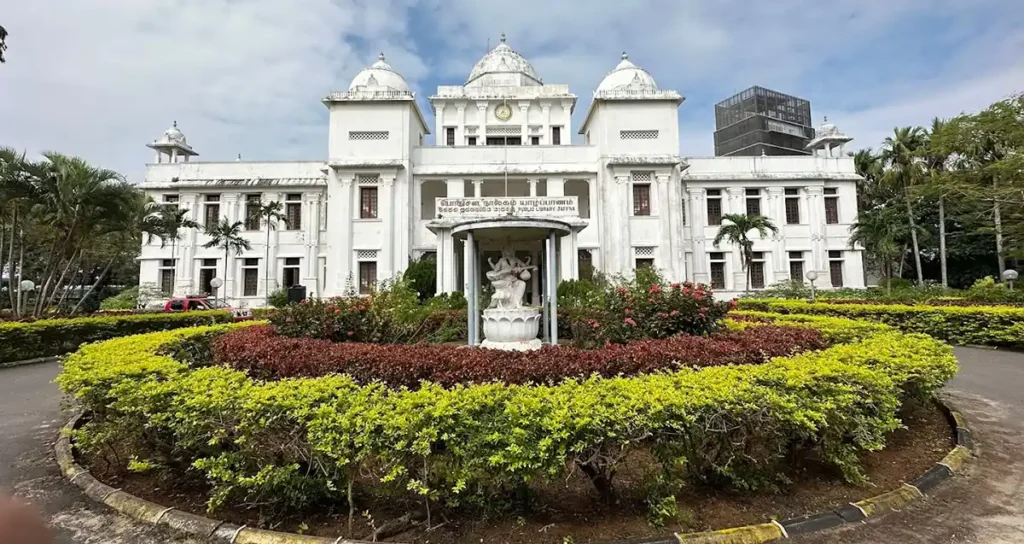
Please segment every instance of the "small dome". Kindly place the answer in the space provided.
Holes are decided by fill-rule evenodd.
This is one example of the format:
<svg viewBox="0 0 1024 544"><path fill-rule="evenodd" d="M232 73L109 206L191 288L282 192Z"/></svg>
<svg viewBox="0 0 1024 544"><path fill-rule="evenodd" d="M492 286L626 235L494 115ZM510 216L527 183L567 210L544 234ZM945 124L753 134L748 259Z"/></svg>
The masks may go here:
<svg viewBox="0 0 1024 544"><path fill-rule="evenodd" d="M186 138L177 126L177 122L174 120L172 127L165 132L163 136L163 141L170 143L177 143L186 144L187 142Z"/></svg>
<svg viewBox="0 0 1024 544"><path fill-rule="evenodd" d="M836 134L839 132L835 124L828 122L827 116L826 116L822 125L818 128L817 133L818 136L824 136Z"/></svg>
<svg viewBox="0 0 1024 544"><path fill-rule="evenodd" d="M628 60L628 55L623 51L621 62L609 73L605 77L597 87L597 92L605 92L623 89L635 90L657 90L657 86L655 80L647 71Z"/></svg>
<svg viewBox="0 0 1024 544"><path fill-rule="evenodd" d="M506 36L502 34L499 44L481 58L472 70L466 82L467 86L489 74L512 74L520 77L514 82L520 86L535 85L542 85L541 81L533 67L523 56L511 48L506 42ZM484 80L480 84L491 83Z"/></svg>
<svg viewBox="0 0 1024 544"><path fill-rule="evenodd" d="M405 78L391 67L386 61L382 52L376 62L356 75L350 84L349 92L364 90L390 90L404 92L411 92Z"/></svg>

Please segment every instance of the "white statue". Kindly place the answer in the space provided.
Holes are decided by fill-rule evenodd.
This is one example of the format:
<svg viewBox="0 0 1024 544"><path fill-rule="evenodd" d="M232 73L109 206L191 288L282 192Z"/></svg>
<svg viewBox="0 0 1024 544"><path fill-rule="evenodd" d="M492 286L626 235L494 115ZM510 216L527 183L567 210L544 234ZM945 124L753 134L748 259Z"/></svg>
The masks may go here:
<svg viewBox="0 0 1024 544"><path fill-rule="evenodd" d="M526 288L526 281L531 278L531 270L535 270L536 266L531 266L529 256L524 263L516 257L513 250L509 245L502 250L502 256L496 263L488 257L488 262L491 267L491 271L486 272L486 276L495 290L491 298L489 308L510 309L517 309L522 308L522 301Z"/></svg>

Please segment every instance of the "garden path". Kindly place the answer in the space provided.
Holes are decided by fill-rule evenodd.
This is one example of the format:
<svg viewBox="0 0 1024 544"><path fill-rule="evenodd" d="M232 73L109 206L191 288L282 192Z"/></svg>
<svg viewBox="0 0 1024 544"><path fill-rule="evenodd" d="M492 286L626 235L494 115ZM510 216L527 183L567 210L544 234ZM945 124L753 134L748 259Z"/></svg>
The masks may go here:
<svg viewBox="0 0 1024 544"><path fill-rule="evenodd" d="M1024 354L957 347L956 353L962 365L961 373L947 386L948 397L966 415L982 454L966 478L958 478L942 487L937 494L905 510L861 526L791 541L799 543L824 542L843 544L864 544L886 542L972 544L1004 544L1024 542ZM53 458L52 447L59 428L68 416L62 411L60 391L52 381L59 371L57 362L0 369L0 488L31 501L44 511L61 544L198 543L152 527L137 524L103 506L96 505L62 477Z"/></svg>

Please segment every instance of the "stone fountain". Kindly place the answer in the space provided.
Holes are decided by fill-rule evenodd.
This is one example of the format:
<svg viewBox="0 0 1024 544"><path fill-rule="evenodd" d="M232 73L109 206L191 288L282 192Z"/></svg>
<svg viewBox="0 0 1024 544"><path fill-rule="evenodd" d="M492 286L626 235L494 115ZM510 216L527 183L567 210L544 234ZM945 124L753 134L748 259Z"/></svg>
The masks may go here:
<svg viewBox="0 0 1024 544"><path fill-rule="evenodd" d="M502 252L502 257L495 261L488 259L491 270L485 273L494 290L489 307L483 310L483 329L484 339L480 347L492 349L523 351L539 349L543 343L538 337L541 315L539 308L524 307L522 302L526 287L526 283L531 277L531 270L536 270L535 266L530 265L529 256L525 262L517 258L511 246L506 246Z"/></svg>

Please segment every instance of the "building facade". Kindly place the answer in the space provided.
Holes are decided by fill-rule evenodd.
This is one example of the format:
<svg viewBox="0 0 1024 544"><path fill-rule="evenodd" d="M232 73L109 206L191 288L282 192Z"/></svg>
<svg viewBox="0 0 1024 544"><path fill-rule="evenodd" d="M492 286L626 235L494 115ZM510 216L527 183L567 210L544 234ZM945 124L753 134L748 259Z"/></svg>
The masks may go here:
<svg viewBox="0 0 1024 544"><path fill-rule="evenodd" d="M474 66L464 85L442 86L429 99L434 121L429 125L406 81L383 57L355 76L348 89L324 98L330 123L326 159L289 162L202 162L176 125L148 146L157 152L141 187L158 203L190 210L189 217L202 225L241 221L251 249L239 254L205 246L210 237L201 229L182 229L178 240L153 240L143 246L140 258L141 283L171 294L213 293L238 306L262 306L268 292L299 283L312 296L335 296L371 289L375 282L396 276L415 258L435 257L439 293L463 290L466 284L463 242L446 226L443 208L509 197L542 203L572 202L577 228L558 242L557 275L560 280L583 278L593 271L630 276L638 266L657 266L669 280L710 283L723 298L737 295L747 287L737 247L711 245L725 213L760 213L780 227L778 235L754 242L753 289L818 271L817 287L864 286L861 250L849 247L849 227L856 215L856 179L853 160L841 152L847 139L836 130L810 156L685 158L679 155L678 108L684 100L676 91L660 89L652 76L625 56L600 84L578 130L581 143L572 143L572 116L578 99L566 85L544 83L527 60L509 46L504 38ZM260 203L282 202L285 219L271 229L255 215ZM539 240L508 240L519 254L537 264L545 258ZM535 274L526 299L536 304L542 289ZM479 247L482 260L501 253L497 245ZM212 288L214 277L222 279L222 288ZM425 143L432 132L436 143Z"/></svg>
<svg viewBox="0 0 1024 544"><path fill-rule="evenodd" d="M714 138L716 156L807 155L811 153L805 148L815 135L811 123L810 101L758 86L754 86L716 104L715 109L716 128Z"/></svg>

